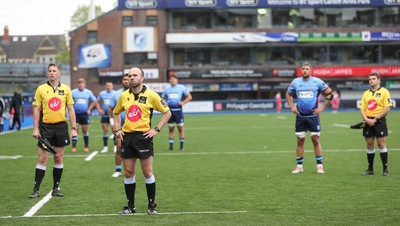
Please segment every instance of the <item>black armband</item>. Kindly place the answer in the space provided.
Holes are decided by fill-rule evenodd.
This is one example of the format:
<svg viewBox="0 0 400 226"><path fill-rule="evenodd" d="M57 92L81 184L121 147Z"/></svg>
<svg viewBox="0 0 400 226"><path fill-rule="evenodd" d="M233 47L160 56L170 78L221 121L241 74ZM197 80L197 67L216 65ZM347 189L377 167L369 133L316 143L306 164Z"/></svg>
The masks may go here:
<svg viewBox="0 0 400 226"><path fill-rule="evenodd" d="M326 99L331 101L332 100L334 96L332 92L331 92L326 95Z"/></svg>

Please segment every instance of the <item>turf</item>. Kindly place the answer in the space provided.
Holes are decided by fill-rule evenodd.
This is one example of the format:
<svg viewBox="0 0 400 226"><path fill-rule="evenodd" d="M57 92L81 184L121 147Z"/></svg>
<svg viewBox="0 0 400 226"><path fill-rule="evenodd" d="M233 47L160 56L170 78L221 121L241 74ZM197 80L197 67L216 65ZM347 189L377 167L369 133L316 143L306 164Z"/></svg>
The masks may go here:
<svg viewBox="0 0 400 226"><path fill-rule="evenodd" d="M80 133L77 153L70 153L70 146L66 150L61 187L65 197L51 199L31 217L21 217L51 190L52 184L52 158L47 164L47 172L41 187L41 198L33 200L28 199L33 186L34 171L37 160L36 140L31 137L32 129L0 135L1 156L22 156L15 159L0 158L0 225L207 225L397 225L400 220L400 207L397 200L400 194L399 138L400 112L392 111L388 117L390 134L387 140L389 152L389 177L381 177L382 167L378 153L375 159L376 175L365 177L360 175L366 168L365 143L360 130L352 130L346 127L361 120L358 112L342 112L336 115L326 111L321 115L322 127L321 141L323 149L325 175L316 174L316 166L310 139L306 140L306 150L303 174L295 175L290 173L296 165L295 157L294 114L243 114L185 115L186 141L184 151L168 151L167 127L154 139L155 147L154 171L157 183L156 203L159 215L153 216L145 214L147 205L144 180L139 165L137 171L136 207L139 214L131 216L119 216L115 214L126 204L122 178L111 178L114 168L114 153L98 154L90 161L84 161L88 154L83 152L83 139ZM90 126L90 151L101 150L102 138L99 119L94 117ZM175 144L177 150L179 140L176 135ZM112 150L112 139L108 148Z"/></svg>

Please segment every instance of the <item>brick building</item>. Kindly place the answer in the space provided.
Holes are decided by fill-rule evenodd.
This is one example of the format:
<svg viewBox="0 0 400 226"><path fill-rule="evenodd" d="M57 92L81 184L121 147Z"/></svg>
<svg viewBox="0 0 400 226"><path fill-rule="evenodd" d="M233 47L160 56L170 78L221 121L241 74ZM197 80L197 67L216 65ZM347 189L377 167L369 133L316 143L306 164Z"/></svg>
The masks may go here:
<svg viewBox="0 0 400 226"><path fill-rule="evenodd" d="M72 81L84 76L89 82L89 88L96 93L103 89L103 81L110 80L118 83L124 70L138 65L145 69L147 84L158 84L161 88L167 81L168 75L173 73L187 86L196 100L257 99L273 98L275 92L284 92L292 79L299 75L298 67L304 61L310 61L314 66L314 75L322 78L334 88L342 91L342 97L353 98L360 95L360 91L368 87L366 76L372 71L380 71L383 76L384 86L390 89L396 98L400 96L398 92L400 79L400 4L382 0L372 1L349 1L339 4L334 1L325 1L319 4L271 1L200 0L196 1L178 0L174 1L160 0L119 0L118 7L70 32L71 62Z"/></svg>

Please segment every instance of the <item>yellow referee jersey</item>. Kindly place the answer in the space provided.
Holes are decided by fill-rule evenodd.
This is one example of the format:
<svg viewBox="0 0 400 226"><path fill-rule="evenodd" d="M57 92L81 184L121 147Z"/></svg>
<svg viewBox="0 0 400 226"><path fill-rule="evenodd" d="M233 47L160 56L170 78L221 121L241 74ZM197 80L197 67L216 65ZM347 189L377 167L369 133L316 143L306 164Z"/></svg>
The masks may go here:
<svg viewBox="0 0 400 226"><path fill-rule="evenodd" d="M125 111L126 115L125 121L122 130L125 132L144 132L149 130L150 128L151 119L153 114L153 110L156 110L162 113L165 113L170 110L165 101L161 99L160 95L153 91L148 89L144 85L142 91L135 97L134 93L129 89L125 91L121 94L115 107L113 113L118 114Z"/></svg>
<svg viewBox="0 0 400 226"><path fill-rule="evenodd" d="M366 114L367 117L375 117L379 115L380 113L385 107L392 106L392 103L389 91L386 89L382 87L381 86L378 90L374 91L370 89L364 92L364 93L361 100L359 108L364 110Z"/></svg>
<svg viewBox="0 0 400 226"><path fill-rule="evenodd" d="M43 116L42 120L44 123L53 124L66 121L66 104L74 104L70 87L66 85L60 83L56 88L53 88L51 84L48 82L39 86L36 91L34 96L33 105L41 107Z"/></svg>

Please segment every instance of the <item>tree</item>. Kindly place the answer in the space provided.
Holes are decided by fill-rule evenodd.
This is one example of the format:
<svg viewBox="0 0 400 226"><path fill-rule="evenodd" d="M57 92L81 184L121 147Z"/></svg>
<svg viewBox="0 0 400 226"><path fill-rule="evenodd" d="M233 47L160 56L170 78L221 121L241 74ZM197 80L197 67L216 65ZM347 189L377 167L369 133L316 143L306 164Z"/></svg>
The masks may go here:
<svg viewBox="0 0 400 226"><path fill-rule="evenodd" d="M75 29L89 21L89 5L80 5L71 17L70 24L71 24L71 28L72 30ZM101 7L102 6L95 6L95 17L97 17L103 13Z"/></svg>
<svg viewBox="0 0 400 226"><path fill-rule="evenodd" d="M56 59L55 59L57 64L69 64L70 60L70 54L69 49L66 41L64 37L58 44L61 50L61 52L60 52L56 55Z"/></svg>

